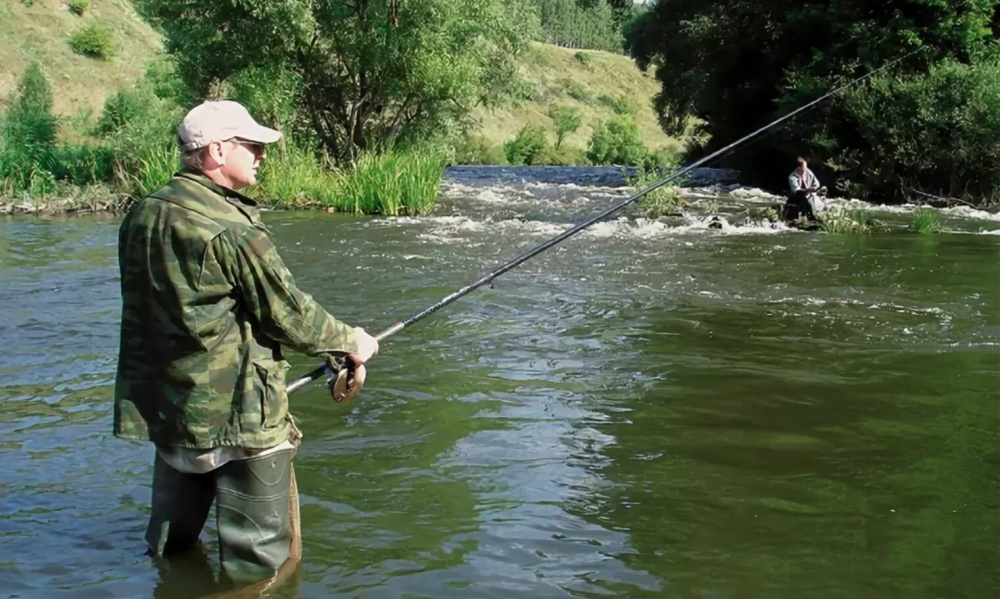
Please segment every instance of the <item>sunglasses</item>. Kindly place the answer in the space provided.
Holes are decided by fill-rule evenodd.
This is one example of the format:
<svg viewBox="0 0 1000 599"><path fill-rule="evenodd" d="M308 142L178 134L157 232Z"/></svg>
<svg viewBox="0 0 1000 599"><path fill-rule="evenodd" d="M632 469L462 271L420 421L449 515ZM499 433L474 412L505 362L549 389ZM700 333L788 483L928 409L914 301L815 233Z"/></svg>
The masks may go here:
<svg viewBox="0 0 1000 599"><path fill-rule="evenodd" d="M249 141L238 138L234 138L230 140L246 148L255 156L260 156L264 154L266 149L265 145L258 142Z"/></svg>

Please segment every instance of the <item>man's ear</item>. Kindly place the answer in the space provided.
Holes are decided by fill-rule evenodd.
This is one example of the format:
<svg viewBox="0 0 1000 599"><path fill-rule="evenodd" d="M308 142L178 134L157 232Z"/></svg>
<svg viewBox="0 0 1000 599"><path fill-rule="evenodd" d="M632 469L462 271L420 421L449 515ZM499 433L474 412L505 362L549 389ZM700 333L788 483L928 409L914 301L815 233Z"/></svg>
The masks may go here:
<svg viewBox="0 0 1000 599"><path fill-rule="evenodd" d="M223 145L224 142L218 141L211 141L208 147L209 155L216 164L220 167L225 165L225 155Z"/></svg>

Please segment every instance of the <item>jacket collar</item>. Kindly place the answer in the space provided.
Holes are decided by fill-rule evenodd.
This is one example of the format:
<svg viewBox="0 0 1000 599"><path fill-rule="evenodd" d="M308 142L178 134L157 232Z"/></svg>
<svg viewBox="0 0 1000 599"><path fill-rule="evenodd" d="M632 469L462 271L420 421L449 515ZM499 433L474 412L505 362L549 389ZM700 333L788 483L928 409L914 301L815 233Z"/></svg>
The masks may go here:
<svg viewBox="0 0 1000 599"><path fill-rule="evenodd" d="M200 172L185 169L175 174L174 178L196 184L208 190L213 197L209 200L208 194L198 194L208 201L217 200L236 209L255 225L260 222L258 202L235 190L219 185ZM186 207L199 212L204 212L208 209L213 208L218 209L222 207L205 205L205 202L182 202Z"/></svg>

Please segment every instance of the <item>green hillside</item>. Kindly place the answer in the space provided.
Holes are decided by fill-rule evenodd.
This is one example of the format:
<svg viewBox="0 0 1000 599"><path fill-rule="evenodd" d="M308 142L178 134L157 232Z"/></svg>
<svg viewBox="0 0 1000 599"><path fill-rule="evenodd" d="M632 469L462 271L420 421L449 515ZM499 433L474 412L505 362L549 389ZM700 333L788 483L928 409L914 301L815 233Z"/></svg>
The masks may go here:
<svg viewBox="0 0 1000 599"><path fill-rule="evenodd" d="M71 13L68 4L59 0L4 0L0 5L0 86L0 110L3 109L20 76L31 61L38 59L53 86L55 114L69 118L87 108L98 114L106 98L122 87L131 84L140 76L148 59L162 47L159 37L136 13L129 0L91 0L81 16ZM69 44L70 34L92 25L97 25L109 30L117 53L107 61L81 56L74 53Z"/></svg>
<svg viewBox="0 0 1000 599"><path fill-rule="evenodd" d="M137 14L129 0L91 0L82 16L73 15L66 2L58 0L7 0L0 4L0 35L5 41L0 47L0 111L27 65L34 60L40 61L53 87L56 114L65 119L98 115L107 97L138 79L150 57L161 51L161 42L158 36ZM564 146L585 149L594 127L615 115L615 103L621 109L623 99L633 107L643 140L649 149L679 149L679 141L662 134L650 105L651 97L659 90L655 80L638 70L631 60L623 56L600 51L572 50L546 44L534 43L522 59L521 72L526 82L522 100L518 105L494 111L479 109L474 115L477 125L474 133L484 136L488 143L498 145L511 138L527 123L542 127L554 142L555 128L548 109L554 105L575 107L583 113L580 129L566 137ZM74 54L69 44L71 33L95 24L111 32L116 54L107 61Z"/></svg>
<svg viewBox="0 0 1000 599"><path fill-rule="evenodd" d="M552 105L575 107L582 112L582 126L574 133L567 135L563 145L585 149L594 129L603 121L615 116L615 104L625 100L634 110L635 118L645 145L651 149L681 149L683 143L662 133L651 105L652 98L660 88L653 76L640 71L631 59L621 55L600 51L568 49L548 44L533 43L522 58L520 70L527 82L530 97L518 106L492 111L480 109L473 114L478 124L478 132L494 143L500 143L514 136L526 124L537 125L550 132L551 140L555 139L555 126L548 114Z"/></svg>

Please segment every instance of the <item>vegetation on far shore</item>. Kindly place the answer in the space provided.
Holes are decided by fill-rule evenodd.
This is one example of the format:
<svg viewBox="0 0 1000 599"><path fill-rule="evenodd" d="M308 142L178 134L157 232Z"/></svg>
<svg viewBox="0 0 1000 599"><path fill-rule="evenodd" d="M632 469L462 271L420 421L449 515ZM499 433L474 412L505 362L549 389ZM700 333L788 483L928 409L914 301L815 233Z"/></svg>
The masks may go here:
<svg viewBox="0 0 1000 599"><path fill-rule="evenodd" d="M365 19L377 28L367 32L358 19L313 14L312 18L345 18L349 27L329 27L330 31L355 30L358 35L329 40L343 50L330 62L361 69L354 57L364 55L370 63L387 65L378 81L369 77L366 89L352 89L350 80L317 78L298 57L299 14L265 12L236 19L206 0L196 23L174 4L152 0L134 0L142 15L163 33L170 55L148 50L135 53L149 58L143 74L130 86L120 87L97 105L78 105L68 114L62 73L68 70L101 73L123 61L117 48L124 40L100 38L73 58L41 52L23 71L15 89L6 94L6 115L0 102L0 194L8 210L114 209L156 188L178 168L174 131L186 109L205 98L233 98L247 105L257 119L286 132L284 141L270 150L254 194L267 204L283 207L323 206L338 210L391 214L423 212L433 207L434 190L446 163L495 164L642 164L649 167L676 164L686 139L669 137L660 130L650 104L657 85L623 55L595 50L570 49L530 41L554 37L552 31L577 32L580 40L593 42L593 22L611 8L601 1L584 8L573 0L550 0L428 3L402 8L375 1ZM228 45L252 44L261 60L233 60L233 51L182 43L224 22L232 30ZM94 19L90 5L83 5L72 21L57 21L63 29L76 35L119 29ZM45 5L0 8L0 18L45 17ZM456 56L452 48L470 34L486 44ZM272 49L259 43L260 30L287 31ZM403 60L412 88L401 93L393 69ZM394 40L371 41L378 27L396 27ZM622 42L618 26L604 29L604 46ZM490 25L471 33L467 23L478 20ZM360 94L379 100L352 104ZM317 99L316 88L329 89L328 97ZM540 12L548 15L547 29L538 20Z"/></svg>
<svg viewBox="0 0 1000 599"><path fill-rule="evenodd" d="M906 53L908 58L890 71L829 101L728 159L751 182L773 190L784 180L795 155L808 155L812 166L846 196L891 201L927 196L982 205L1000 200L1000 45L997 40L1000 0L972 0L959 6L932 0L901 0L897 13L865 12L862 0L836 0L832 14L820 0L804 0L788 10L761 10L764 5L728 0L704 4L667 0L641 6L628 0L425 0L416 3L289 0L276 4L234 0L255 10L232 10L213 0L122 0L114 2L23 0L0 6L0 31L15 41L0 51L0 205L52 206L59 197L90 198L82 205L115 207L160 185L178 166L174 134L183 112L204 99L232 98L248 106L257 119L286 133L271 151L254 194L267 204L286 207L320 206L354 212L413 215L430 209L445 164L638 165L641 180L691 154L710 150L864 72ZM677 202L665 191L650 212L671 211ZM914 223L913 230L934 230L933 224Z"/></svg>

